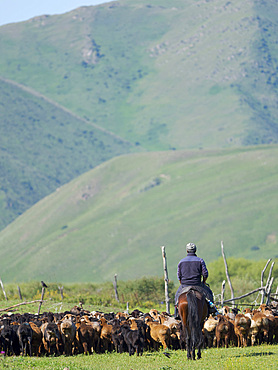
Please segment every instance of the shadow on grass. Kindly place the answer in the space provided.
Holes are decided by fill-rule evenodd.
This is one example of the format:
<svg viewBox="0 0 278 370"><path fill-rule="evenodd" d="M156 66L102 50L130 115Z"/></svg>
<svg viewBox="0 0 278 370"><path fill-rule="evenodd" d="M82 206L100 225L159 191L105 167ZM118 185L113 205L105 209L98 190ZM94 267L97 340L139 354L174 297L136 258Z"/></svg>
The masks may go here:
<svg viewBox="0 0 278 370"><path fill-rule="evenodd" d="M259 353L255 352L257 353L248 353L241 355L236 355L233 357L251 357L266 356L274 355L274 353L272 352L257 352Z"/></svg>

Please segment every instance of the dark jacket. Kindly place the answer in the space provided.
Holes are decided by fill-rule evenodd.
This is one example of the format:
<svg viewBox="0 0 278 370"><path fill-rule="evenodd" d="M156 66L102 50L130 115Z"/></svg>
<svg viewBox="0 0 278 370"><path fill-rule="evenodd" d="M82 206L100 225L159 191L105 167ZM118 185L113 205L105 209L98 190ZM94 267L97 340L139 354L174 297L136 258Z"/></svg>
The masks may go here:
<svg viewBox="0 0 278 370"><path fill-rule="evenodd" d="M203 259L199 258L195 253L188 253L186 257L181 260L178 265L177 274L178 279L181 283L181 285L186 286L197 286L201 284L201 277L207 278L208 276L208 271L206 267L206 265Z"/></svg>

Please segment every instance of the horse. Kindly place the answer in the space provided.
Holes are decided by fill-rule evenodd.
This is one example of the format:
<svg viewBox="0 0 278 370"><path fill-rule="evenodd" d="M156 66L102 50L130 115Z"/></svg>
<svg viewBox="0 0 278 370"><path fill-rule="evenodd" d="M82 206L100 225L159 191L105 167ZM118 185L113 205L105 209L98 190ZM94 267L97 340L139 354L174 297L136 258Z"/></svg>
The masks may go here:
<svg viewBox="0 0 278 370"><path fill-rule="evenodd" d="M187 292L182 292L178 299L178 309L179 313L182 323L182 328L184 332L186 340L187 354L187 358L190 359L195 360L195 349L198 349L197 359L201 359L201 347L203 343L203 338L202 329L204 321L208 315L208 306L204 294L198 290L194 290L194 288L190 288Z"/></svg>

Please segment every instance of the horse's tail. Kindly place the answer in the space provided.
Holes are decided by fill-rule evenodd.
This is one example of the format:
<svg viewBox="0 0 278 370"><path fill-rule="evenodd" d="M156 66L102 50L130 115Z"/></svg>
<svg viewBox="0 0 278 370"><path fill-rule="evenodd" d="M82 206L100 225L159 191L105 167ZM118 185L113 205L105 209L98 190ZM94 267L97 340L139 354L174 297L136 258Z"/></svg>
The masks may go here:
<svg viewBox="0 0 278 370"><path fill-rule="evenodd" d="M193 291L189 291L187 294L188 310L187 322L187 326L190 332L191 336L192 345L195 349L196 348L200 345L201 345L203 339L202 332L200 324L200 320L198 316L198 307L197 300L196 296Z"/></svg>

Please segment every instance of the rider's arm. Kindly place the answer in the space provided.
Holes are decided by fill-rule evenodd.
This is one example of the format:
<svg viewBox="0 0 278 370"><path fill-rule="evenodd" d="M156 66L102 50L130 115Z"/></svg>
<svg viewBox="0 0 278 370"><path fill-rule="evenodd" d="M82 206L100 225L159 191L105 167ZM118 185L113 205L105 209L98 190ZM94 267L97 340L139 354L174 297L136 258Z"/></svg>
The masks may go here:
<svg viewBox="0 0 278 370"><path fill-rule="evenodd" d="M202 273L203 279L203 283L205 283L208 277L208 271L205 263L204 260L201 259Z"/></svg>
<svg viewBox="0 0 278 370"><path fill-rule="evenodd" d="M181 281L182 275L181 277L180 263L178 264L177 273L177 277L181 285Z"/></svg>

